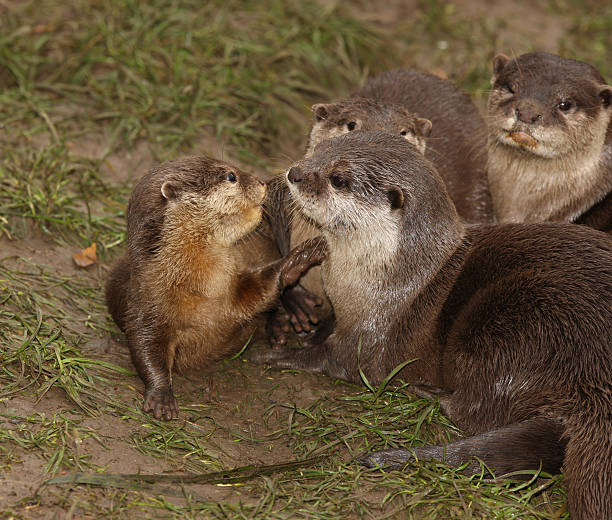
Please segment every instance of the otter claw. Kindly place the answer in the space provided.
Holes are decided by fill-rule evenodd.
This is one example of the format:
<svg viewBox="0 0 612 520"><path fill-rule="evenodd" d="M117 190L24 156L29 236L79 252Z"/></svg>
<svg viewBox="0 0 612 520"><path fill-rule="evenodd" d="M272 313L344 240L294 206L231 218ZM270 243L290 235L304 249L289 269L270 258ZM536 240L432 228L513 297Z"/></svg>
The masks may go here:
<svg viewBox="0 0 612 520"><path fill-rule="evenodd" d="M178 417L178 408L176 400L171 389L166 390L154 390L146 391L143 406L143 411L147 412L151 412L155 419L169 421Z"/></svg>

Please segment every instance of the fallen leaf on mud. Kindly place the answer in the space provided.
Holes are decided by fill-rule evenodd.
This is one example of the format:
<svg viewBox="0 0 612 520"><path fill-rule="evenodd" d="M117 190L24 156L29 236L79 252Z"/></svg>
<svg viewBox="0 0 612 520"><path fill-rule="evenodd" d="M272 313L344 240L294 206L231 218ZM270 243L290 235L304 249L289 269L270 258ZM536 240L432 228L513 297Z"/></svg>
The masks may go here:
<svg viewBox="0 0 612 520"><path fill-rule="evenodd" d="M77 266L82 267L87 267L92 265L97 262L97 258L96 251L97 246L95 242L89 248L83 249L79 254L78 252L73 255L73 259Z"/></svg>
<svg viewBox="0 0 612 520"><path fill-rule="evenodd" d="M432 74L442 79L448 79L448 75L444 69L440 68L432 68L428 71Z"/></svg>

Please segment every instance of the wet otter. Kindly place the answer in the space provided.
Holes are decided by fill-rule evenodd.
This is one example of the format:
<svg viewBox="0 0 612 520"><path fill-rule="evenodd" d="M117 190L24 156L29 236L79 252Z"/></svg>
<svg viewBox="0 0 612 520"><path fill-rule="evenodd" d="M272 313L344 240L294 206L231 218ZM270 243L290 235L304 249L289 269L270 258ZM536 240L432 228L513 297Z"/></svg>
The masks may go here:
<svg viewBox="0 0 612 520"><path fill-rule="evenodd" d="M203 156L172 160L155 168L137 183L130 198L127 215L127 252L113 265L106 287L107 306L117 325L126 333L133 362L145 385L144 410L151 411L156 418L173 419L179 412L172 390L171 373L175 367L181 369L200 367L239 349L254 331L253 318L273 305L280 289L296 281L303 269L316 262L316 243L312 242L297 248L283 260L269 261L264 265L265 257L259 260L259 265L246 255L241 242L260 222L266 185L255 178L225 163Z"/></svg>
<svg viewBox="0 0 612 520"><path fill-rule="evenodd" d="M570 510L574 519L612 518L612 435L612 326L612 242L606 234L581 226L559 223L465 226L459 218L434 168L405 140L387 134L356 132L320 143L311 157L303 159L288 170L287 181L296 206L321 232L328 244L328 256L322 265L323 281L336 315L336 329L322 344L300 349L253 351L251 359L278 367L304 369L360 383L360 370L375 385L405 360L417 360L402 369L400 376L426 394L430 385L441 389L443 409L453 421L472 437L416 453L458 463L477 456L498 472L542 468L557 472L562 462ZM367 464L402 465L413 456L409 449L369 454Z"/></svg>
<svg viewBox="0 0 612 520"><path fill-rule="evenodd" d="M527 53L513 60L501 54L495 57L493 66L492 89L489 97L488 132L488 176L497 222L569 221L612 232L612 89L597 70L588 64L545 53Z"/></svg>
<svg viewBox="0 0 612 520"><path fill-rule="evenodd" d="M463 93L451 82L433 75L409 69L388 71L369 80L354 95L373 99L383 103L397 104L420 117L428 119L433 125L426 140L427 148L425 155L433 164L443 179L460 216L468 222L490 222L492 218L491 200L488 192L486 172L486 125L478 110L467 94Z"/></svg>

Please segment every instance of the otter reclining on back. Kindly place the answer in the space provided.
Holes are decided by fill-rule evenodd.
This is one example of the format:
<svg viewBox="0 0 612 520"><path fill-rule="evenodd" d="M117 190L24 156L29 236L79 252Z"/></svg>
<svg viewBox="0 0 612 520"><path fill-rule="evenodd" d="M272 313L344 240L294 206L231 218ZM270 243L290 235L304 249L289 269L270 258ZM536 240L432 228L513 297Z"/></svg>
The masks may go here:
<svg viewBox="0 0 612 520"><path fill-rule="evenodd" d="M287 183L297 209L318 228L328 243L328 256L321 265L325 290L335 310L336 328L324 343L309 348L251 352L252 359L279 367L315 371L358 383L361 370L374 385L382 381L396 366L409 359L417 360L401 370L400 377L427 392L428 385L441 388L443 409L458 426L473 437L437 447L415 449L418 455L459 463L477 456L496 472L542 468L557 472L562 462L572 519L579 520L612 518L612 363L612 242L607 235L584 227L563 223L465 226L458 216L435 169L407 141L385 133L357 132L320 143L313 155L295 164L287 172ZM369 455L367 463L400 466L413 457L411 450L395 450Z"/></svg>
<svg viewBox="0 0 612 520"><path fill-rule="evenodd" d="M612 232L612 89L597 70L588 64L545 53L527 53L513 60L501 54L494 59L492 83L488 109L488 176L496 220L502 223L511 222L568 221Z"/></svg>

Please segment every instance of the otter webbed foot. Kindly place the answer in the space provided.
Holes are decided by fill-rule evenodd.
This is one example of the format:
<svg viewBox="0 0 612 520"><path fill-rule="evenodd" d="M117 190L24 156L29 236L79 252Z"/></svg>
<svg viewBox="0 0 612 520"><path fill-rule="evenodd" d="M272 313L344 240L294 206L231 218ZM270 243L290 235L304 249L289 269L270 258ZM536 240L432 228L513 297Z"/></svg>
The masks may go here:
<svg viewBox="0 0 612 520"><path fill-rule="evenodd" d="M323 299L311 293L298 284L292 287L289 287L282 293L281 298L282 303L288 314L290 322L296 333L309 332L313 331L320 320L316 307L323 305Z"/></svg>
<svg viewBox="0 0 612 520"><path fill-rule="evenodd" d="M162 389L146 389L143 406L143 411L147 412L151 412L155 419L169 421L178 417L178 408L177 403L171 388L166 388Z"/></svg>
<svg viewBox="0 0 612 520"><path fill-rule="evenodd" d="M288 314L281 309L276 309L268 315L268 318L266 322L266 336L271 347L277 349L286 345L287 341L287 337L291 329L290 320Z"/></svg>
<svg viewBox="0 0 612 520"><path fill-rule="evenodd" d="M308 349L303 348L297 349L282 349L275 348L269 349L261 348L263 349L249 350L246 356L249 361L256 364L267 364L274 368L292 368L309 370L300 360L301 356L296 356L296 352L301 352Z"/></svg>
<svg viewBox="0 0 612 520"><path fill-rule="evenodd" d="M297 349L263 349L253 350L247 353L247 359L252 362L258 364L267 364L274 368L283 369L291 369L304 370L309 372L322 373L334 378L349 380L349 374L346 368L331 360L329 354L329 345L325 343L321 344Z"/></svg>

